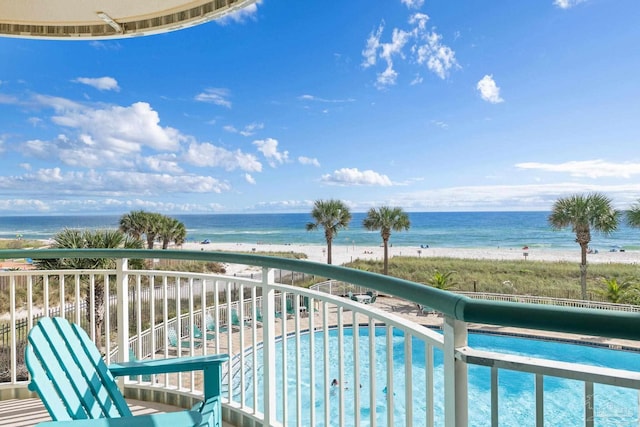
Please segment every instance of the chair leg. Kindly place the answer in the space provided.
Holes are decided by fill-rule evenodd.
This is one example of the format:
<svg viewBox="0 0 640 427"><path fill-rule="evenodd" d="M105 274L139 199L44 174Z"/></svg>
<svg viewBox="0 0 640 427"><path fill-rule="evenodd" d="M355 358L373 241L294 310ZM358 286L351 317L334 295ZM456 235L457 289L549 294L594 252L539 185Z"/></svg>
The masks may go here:
<svg viewBox="0 0 640 427"><path fill-rule="evenodd" d="M222 427L221 414L221 404L219 396L214 398L210 398L206 400L195 405L192 409L199 412L202 416L202 420L198 427Z"/></svg>

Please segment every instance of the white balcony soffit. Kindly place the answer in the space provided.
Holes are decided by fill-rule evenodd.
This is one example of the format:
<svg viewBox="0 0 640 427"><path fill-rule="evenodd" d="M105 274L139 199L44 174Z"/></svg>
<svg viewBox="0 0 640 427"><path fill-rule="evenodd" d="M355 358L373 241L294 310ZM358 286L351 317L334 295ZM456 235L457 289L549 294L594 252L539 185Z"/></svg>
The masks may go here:
<svg viewBox="0 0 640 427"><path fill-rule="evenodd" d="M217 19L255 2L256 0L152 0L146 1L112 0L0 0L0 36L27 38L52 39L108 39L147 35L177 30Z"/></svg>

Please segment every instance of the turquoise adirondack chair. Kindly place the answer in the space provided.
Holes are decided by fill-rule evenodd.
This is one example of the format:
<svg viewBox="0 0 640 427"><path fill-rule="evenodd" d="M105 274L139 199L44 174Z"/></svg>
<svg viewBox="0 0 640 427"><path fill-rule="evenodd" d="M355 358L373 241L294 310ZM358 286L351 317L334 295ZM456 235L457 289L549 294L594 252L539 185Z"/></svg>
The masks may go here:
<svg viewBox="0 0 640 427"><path fill-rule="evenodd" d="M133 375L129 376L129 379L134 381L138 381L138 379L141 379L141 381L148 382L152 382L152 375L148 375L136 376ZM129 361L138 361L138 360L133 349L129 348Z"/></svg>
<svg viewBox="0 0 640 427"><path fill-rule="evenodd" d="M165 359L158 359L106 365L97 348L82 328L62 318L45 318L41 319L29 332L25 358L31 381L28 387L32 391L37 392L54 422L39 423L41 427L119 427L129 426L152 427L163 426L180 427L184 426L217 427L222 426L220 397L221 392L222 364L230 359L227 354ZM177 412L133 416L115 381L114 376L141 375L182 372L202 370L204 374L204 399L190 410Z"/></svg>
<svg viewBox="0 0 640 427"><path fill-rule="evenodd" d="M178 347L178 343L179 339L176 330L172 327L167 328L167 338L168 342L171 347ZM190 347L190 340L181 340L180 345L182 350L188 350ZM194 348L202 347L202 341L194 341ZM198 338L196 335L194 338Z"/></svg>
<svg viewBox="0 0 640 427"><path fill-rule="evenodd" d="M256 322L261 323L263 323L263 316L260 308L256 307L256 311L255 316Z"/></svg>
<svg viewBox="0 0 640 427"><path fill-rule="evenodd" d="M288 299L286 299L285 306L285 311L284 315L285 313L288 319L292 317L296 314L295 311L292 300ZM281 318L283 317L283 312L276 312L275 318Z"/></svg>
<svg viewBox="0 0 640 427"><path fill-rule="evenodd" d="M214 318L208 312L205 317L206 329L208 331L212 332L216 332L216 324ZM227 332L228 328L224 326L218 326L218 331L222 333Z"/></svg>
<svg viewBox="0 0 640 427"><path fill-rule="evenodd" d="M232 309L231 312L231 322L232 326L239 328L243 326L249 326L250 324L246 319L242 324L241 322L236 309Z"/></svg>
<svg viewBox="0 0 640 427"><path fill-rule="evenodd" d="M201 340L206 337L206 340L215 340L215 333L205 332L203 334L203 332L198 326L194 324L193 327L193 335L195 339L197 339Z"/></svg>
<svg viewBox="0 0 640 427"><path fill-rule="evenodd" d="M308 298L307 296L303 297L303 303L302 305L308 313L311 312L312 309L309 296ZM314 307L313 308L313 313L317 313L318 311L318 309Z"/></svg>

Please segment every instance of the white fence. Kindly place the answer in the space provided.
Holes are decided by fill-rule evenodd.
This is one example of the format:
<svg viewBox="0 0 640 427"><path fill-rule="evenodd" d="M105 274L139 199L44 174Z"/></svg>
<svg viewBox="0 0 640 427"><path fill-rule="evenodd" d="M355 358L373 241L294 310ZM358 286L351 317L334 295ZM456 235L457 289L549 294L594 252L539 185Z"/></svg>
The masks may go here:
<svg viewBox="0 0 640 427"><path fill-rule="evenodd" d="M11 278L8 300L0 309L9 313L9 323L14 326L24 311L31 326L37 312L66 303L81 306L85 295L99 295L98 289L104 289L104 299L116 298L116 322L111 321L111 304L100 305L93 296L89 318L81 316L78 308L70 320L85 326L92 338L102 345L108 361L128 359L132 354L117 349L128 348L139 358L180 357L191 354L228 353L233 357L226 367L224 417L237 425L426 425L469 426L470 392L468 378L469 365L489 366L491 374L491 407L483 422L487 425L498 425L500 406L505 393L499 380L501 372L516 370L534 375L535 389L530 400L536 425L554 424L545 408L545 380L557 377L580 381L584 388L582 426L607 425L607 418L598 413L593 391L597 384L610 384L635 390L636 400L628 415L637 421L640 380L639 366L622 369L603 368L559 361L510 355L502 352L481 350L469 345L466 323L445 314L442 334L370 305L339 297L350 291L360 293L370 289L335 280L309 290L276 283L271 270L264 266L259 279L255 279L192 273L128 270L123 260L115 271L22 271L0 273ZM172 399L167 391L195 399L202 393L198 374L170 374L148 378L126 379L127 394L182 405L183 400ZM9 382L0 385L0 396L19 395L27 383L17 378L19 358L16 333L11 338ZM414 360L415 349L423 347L422 360ZM131 304L130 300L141 301L153 293L147 304ZM171 330L176 331L177 341L171 342ZM401 372L393 368L398 362L403 366Z"/></svg>

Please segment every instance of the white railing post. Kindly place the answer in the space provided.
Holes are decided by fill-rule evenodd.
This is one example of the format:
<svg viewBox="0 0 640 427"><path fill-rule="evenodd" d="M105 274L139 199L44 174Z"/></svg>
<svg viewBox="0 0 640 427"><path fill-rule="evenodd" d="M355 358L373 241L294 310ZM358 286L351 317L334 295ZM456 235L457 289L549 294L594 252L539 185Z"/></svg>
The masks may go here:
<svg viewBox="0 0 640 427"><path fill-rule="evenodd" d="M467 345L468 340L466 323L445 315L443 326L444 338L444 349L443 353L444 371L445 421L445 426L450 427L466 427L468 424L468 371L466 363L461 360L456 360L456 350Z"/></svg>
<svg viewBox="0 0 640 427"><path fill-rule="evenodd" d="M262 275L262 283L263 337L263 353L264 381L263 395L264 403L264 417L265 425L273 425L277 423L276 396L276 364L275 335L276 310L275 303L275 290L271 285L275 282L274 271L264 267Z"/></svg>
<svg viewBox="0 0 640 427"><path fill-rule="evenodd" d="M117 338L118 354L117 361L128 361L129 329L129 303L128 280L128 259L116 259L116 284L117 288L116 292L117 306ZM111 331L105 330L105 340L109 339Z"/></svg>

